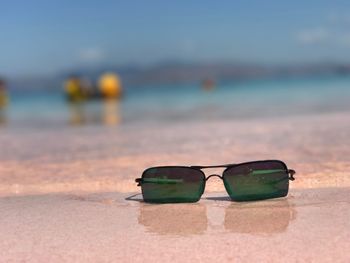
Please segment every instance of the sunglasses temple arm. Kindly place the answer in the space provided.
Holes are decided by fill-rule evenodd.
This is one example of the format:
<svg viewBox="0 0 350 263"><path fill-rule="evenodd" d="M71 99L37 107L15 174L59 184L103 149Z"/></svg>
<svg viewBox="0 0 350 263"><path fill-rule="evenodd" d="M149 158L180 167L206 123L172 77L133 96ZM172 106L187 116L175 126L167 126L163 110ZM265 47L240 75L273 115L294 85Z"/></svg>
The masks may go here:
<svg viewBox="0 0 350 263"><path fill-rule="evenodd" d="M141 186L142 183L146 183L163 184L176 184L183 183L183 180L181 179L173 179L155 178L137 178L136 180L135 178L135 182L139 184L136 186Z"/></svg>
<svg viewBox="0 0 350 263"><path fill-rule="evenodd" d="M289 180L294 181L295 179L294 174L295 176L296 172L297 171L290 169L288 171L289 176Z"/></svg>
<svg viewBox="0 0 350 263"><path fill-rule="evenodd" d="M142 178L136 178L135 181L137 184L138 182L137 186L141 186Z"/></svg>

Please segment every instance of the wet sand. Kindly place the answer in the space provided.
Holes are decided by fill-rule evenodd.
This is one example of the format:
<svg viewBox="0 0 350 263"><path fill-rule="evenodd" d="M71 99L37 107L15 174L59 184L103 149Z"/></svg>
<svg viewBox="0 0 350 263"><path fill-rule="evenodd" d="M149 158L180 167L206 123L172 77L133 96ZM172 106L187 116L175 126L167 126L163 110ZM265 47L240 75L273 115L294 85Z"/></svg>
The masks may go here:
<svg viewBox="0 0 350 263"><path fill-rule="evenodd" d="M153 262L157 261L168 262L226 262L234 260L241 262L311 262L349 262L350 232L350 115L343 113L324 115L239 121L227 121L137 125L123 125L116 127L63 127L55 129L19 129L8 127L0 130L0 208L2 212L0 219L0 262L29 262ZM140 202L139 190L133 179L140 176L143 169L156 165L192 165L232 163L261 159L281 159L298 172L296 181L291 183L291 192L288 198L248 203L236 203L228 200L221 181L217 178L208 181L205 195L199 203L192 204L151 205ZM222 170L205 170L208 175Z"/></svg>
<svg viewBox="0 0 350 263"><path fill-rule="evenodd" d="M11 197L0 198L0 208L2 212L0 219L0 257L2 262L172 262L348 262L350 241L350 188L306 189L292 190L289 198L247 203L236 203L229 201L223 193L207 193L199 203L191 204L177 204L151 205L139 202L139 196L134 196L132 201L124 199L132 195L113 193L105 193L82 195L50 195Z"/></svg>

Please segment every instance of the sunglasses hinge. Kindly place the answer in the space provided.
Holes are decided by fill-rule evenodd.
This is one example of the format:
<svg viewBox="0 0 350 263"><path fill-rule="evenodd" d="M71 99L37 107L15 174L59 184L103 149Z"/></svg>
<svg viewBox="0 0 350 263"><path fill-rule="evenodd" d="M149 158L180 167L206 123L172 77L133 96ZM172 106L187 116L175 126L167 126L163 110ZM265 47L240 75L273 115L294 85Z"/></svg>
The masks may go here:
<svg viewBox="0 0 350 263"><path fill-rule="evenodd" d="M289 180L294 181L295 179L294 174L295 176L296 172L297 171L290 169L289 168L288 173L290 176L289 175Z"/></svg>
<svg viewBox="0 0 350 263"><path fill-rule="evenodd" d="M142 180L142 178L136 178L135 181L137 184L138 182L137 186L141 186Z"/></svg>

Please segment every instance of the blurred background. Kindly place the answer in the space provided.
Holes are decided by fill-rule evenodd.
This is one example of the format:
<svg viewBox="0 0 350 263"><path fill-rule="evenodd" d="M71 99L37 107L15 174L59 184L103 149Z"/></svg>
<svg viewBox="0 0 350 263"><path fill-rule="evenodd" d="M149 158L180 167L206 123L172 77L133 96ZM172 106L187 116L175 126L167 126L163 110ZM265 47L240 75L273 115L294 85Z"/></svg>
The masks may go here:
<svg viewBox="0 0 350 263"><path fill-rule="evenodd" d="M91 1L45 0L22 1L1 1L0 12L0 120L1 126L46 128L71 125L116 125L132 123L157 123L265 118L337 112L348 112L350 108L350 4L346 1L271 1L172 1Z"/></svg>

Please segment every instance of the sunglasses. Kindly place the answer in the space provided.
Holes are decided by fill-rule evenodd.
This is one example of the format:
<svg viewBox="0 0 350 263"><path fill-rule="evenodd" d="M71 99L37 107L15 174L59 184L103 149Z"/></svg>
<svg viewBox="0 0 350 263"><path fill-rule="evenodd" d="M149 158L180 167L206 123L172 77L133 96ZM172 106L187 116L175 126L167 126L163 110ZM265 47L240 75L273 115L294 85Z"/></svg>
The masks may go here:
<svg viewBox="0 0 350 263"><path fill-rule="evenodd" d="M142 177L135 180L141 188L144 201L152 203L175 203L198 202L204 191L207 180L212 177L217 177L222 179L226 190L228 194L233 201L247 201L260 200L287 196L289 188L289 180L295 180L294 175L295 171L287 168L287 166L284 162L277 160L266 160L262 161L256 161L237 164L233 164L206 166L166 166L152 167L147 169L143 172ZM221 175L213 174L206 177L202 170L207 168L226 168Z"/></svg>

